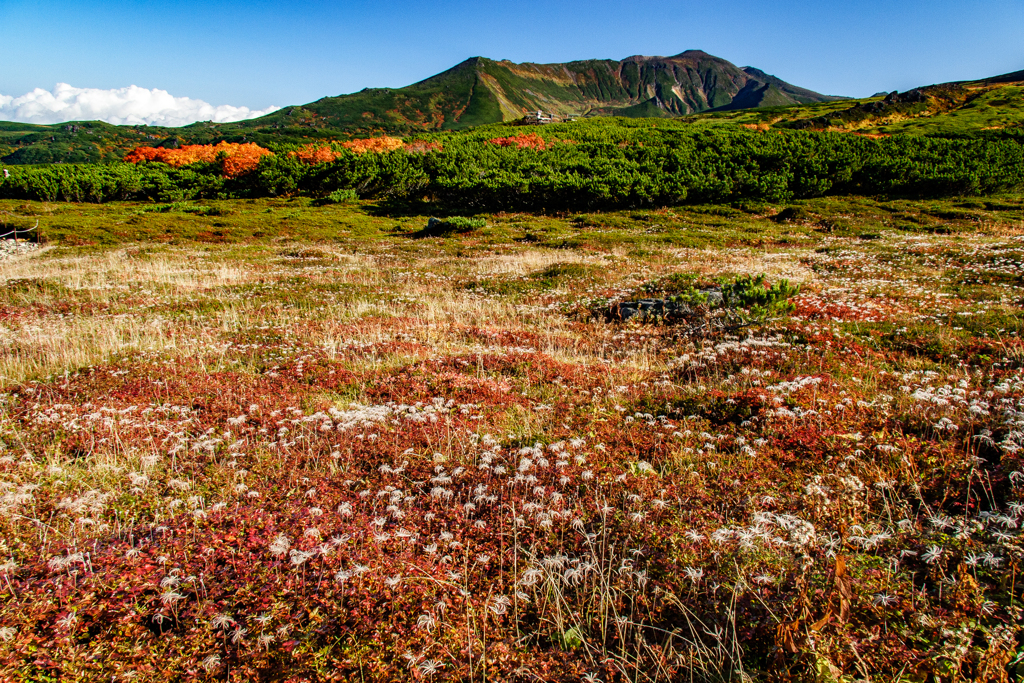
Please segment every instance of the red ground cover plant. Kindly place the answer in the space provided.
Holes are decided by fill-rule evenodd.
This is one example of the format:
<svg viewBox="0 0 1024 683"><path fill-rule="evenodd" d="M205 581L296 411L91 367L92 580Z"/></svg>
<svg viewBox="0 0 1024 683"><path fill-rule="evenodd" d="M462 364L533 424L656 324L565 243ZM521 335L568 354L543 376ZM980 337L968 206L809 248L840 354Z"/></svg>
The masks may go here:
<svg viewBox="0 0 1024 683"><path fill-rule="evenodd" d="M515 147L519 149L530 149L543 150L548 149L560 143L569 142L562 140L546 140L536 133L530 133L512 136L491 138L486 143L501 147Z"/></svg>
<svg viewBox="0 0 1024 683"><path fill-rule="evenodd" d="M912 321L902 308L860 306L859 270L872 265L852 245L818 277L840 292L807 300L803 315L756 322L712 335L688 335L669 325L573 321L551 304L552 290L505 299L463 293L464 316L454 323L451 298L467 291L456 257L385 252L309 266L260 252L251 289L233 282L204 300L193 290L166 301L144 287L125 288L123 302L181 326L197 318L205 345L191 355L134 350L104 362L4 385L0 395L0 674L3 680L452 681L616 681L829 680L1009 681L1021 649L1021 524L1024 519L1024 370L1018 341L996 335L987 297L971 312L975 328L955 330L931 308ZM34 325L86 311L81 303L56 313L11 296L5 325ZM650 255L621 266L635 286L649 275ZM584 294L564 287L564 311L572 311ZM113 301L93 312L98 319L124 315ZM302 305L301 314L280 322L271 313ZM230 300L232 317L203 319ZM472 268L507 267L503 253ZM101 291L61 293L88 303ZM917 342L928 335L943 342L925 351ZM879 298L877 278L863 288Z"/></svg>

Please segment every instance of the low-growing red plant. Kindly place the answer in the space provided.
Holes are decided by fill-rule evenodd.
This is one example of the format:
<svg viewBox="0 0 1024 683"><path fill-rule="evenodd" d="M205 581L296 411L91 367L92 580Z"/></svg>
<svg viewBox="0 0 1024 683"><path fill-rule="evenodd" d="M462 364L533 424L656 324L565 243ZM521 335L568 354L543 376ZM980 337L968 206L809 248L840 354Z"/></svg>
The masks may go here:
<svg viewBox="0 0 1024 683"><path fill-rule="evenodd" d="M559 143L564 143L568 141L554 139L546 140L537 133L530 133L512 136L502 137L498 137L487 140L487 143L493 145L500 147L514 147L520 149L527 149L544 150L552 147Z"/></svg>

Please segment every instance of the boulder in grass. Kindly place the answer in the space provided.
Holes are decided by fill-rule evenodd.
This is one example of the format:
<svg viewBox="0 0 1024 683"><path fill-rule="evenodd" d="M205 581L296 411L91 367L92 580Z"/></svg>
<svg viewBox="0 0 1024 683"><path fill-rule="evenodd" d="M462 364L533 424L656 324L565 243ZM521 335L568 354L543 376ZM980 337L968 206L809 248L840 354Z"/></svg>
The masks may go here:
<svg viewBox="0 0 1024 683"><path fill-rule="evenodd" d="M641 299L643 300L616 303L609 306L605 317L610 321L625 322L631 320L635 320L639 322L656 322L661 321L668 322L684 319L694 311L689 304L676 302L665 299Z"/></svg>
<svg viewBox="0 0 1024 683"><path fill-rule="evenodd" d="M610 304L604 312L605 319L610 322L625 322L632 320L645 323L658 322L670 323L691 320L703 310L722 307L724 300L720 290L707 290L700 292L702 299L699 303L684 300L680 298L654 299L644 299Z"/></svg>

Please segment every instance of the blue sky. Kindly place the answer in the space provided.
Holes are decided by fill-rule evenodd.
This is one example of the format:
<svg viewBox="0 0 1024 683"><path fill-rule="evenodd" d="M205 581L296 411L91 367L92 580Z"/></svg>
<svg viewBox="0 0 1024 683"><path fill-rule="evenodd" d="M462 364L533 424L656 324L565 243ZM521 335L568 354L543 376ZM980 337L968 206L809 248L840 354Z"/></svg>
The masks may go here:
<svg viewBox="0 0 1024 683"><path fill-rule="evenodd" d="M1018 0L849 1L844 3L654 0L635 2L556 0L536 2L455 2L437 4L407 0L371 2L333 2L265 0L150 1L0 0L0 95L13 96L65 82L77 88L112 89L135 85L208 102L256 109L302 103L371 86L402 86L430 76L474 55L517 61L552 62L589 58L622 58L634 54L669 55L699 48L741 66L753 65L792 83L825 93L858 96L943 81L976 78L1024 69L1024 2Z"/></svg>

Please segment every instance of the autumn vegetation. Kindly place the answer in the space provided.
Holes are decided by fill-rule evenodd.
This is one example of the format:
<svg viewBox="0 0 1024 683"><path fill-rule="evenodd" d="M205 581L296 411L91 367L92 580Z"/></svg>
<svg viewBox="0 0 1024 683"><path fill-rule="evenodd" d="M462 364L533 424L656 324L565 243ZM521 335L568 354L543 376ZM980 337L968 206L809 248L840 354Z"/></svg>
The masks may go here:
<svg viewBox="0 0 1024 683"><path fill-rule="evenodd" d="M253 143L234 143L222 142L215 145L187 145L177 148L137 147L125 156L125 163L139 163L145 161L162 163L174 168L200 163L210 164L218 162L224 178L236 178L252 171L257 167L261 158L273 153Z"/></svg>
<svg viewBox="0 0 1024 683"><path fill-rule="evenodd" d="M288 153L288 155L307 165L315 165L332 162L343 154L329 145L310 143Z"/></svg>
<svg viewBox="0 0 1024 683"><path fill-rule="evenodd" d="M379 153L387 152L404 148L405 144L400 138L385 136L373 138L355 139L341 143L341 146L357 154L362 154L368 152Z"/></svg>
<svg viewBox="0 0 1024 683"><path fill-rule="evenodd" d="M323 204L303 198L83 204L2 200L0 221L40 226L41 249L0 262L0 679L15 681L709 681L1012 681L1022 673L1022 585L1024 347L1021 343L1024 204L1018 195L919 202L854 198L566 214L501 213L435 217L452 229L429 232L428 215L388 213L387 204L360 200ZM671 300L687 307L670 318L620 316L627 302Z"/></svg>
<svg viewBox="0 0 1024 683"><path fill-rule="evenodd" d="M503 137L499 137L488 139L486 143L500 147L513 147L517 149L529 149L544 150L564 141L556 140L546 140L537 133L529 133Z"/></svg>

